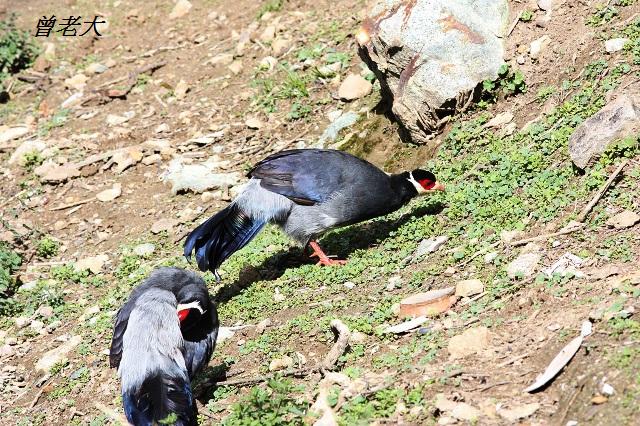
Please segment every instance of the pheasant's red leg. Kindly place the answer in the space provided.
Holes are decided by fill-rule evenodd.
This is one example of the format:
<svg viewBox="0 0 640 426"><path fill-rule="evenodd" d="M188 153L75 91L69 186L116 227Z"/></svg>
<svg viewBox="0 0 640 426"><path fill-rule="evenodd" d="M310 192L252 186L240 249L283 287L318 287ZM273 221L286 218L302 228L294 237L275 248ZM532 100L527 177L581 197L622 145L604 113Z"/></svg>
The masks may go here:
<svg viewBox="0 0 640 426"><path fill-rule="evenodd" d="M339 260L331 259L330 256L326 255L322 249L316 241L310 241L309 246L313 249L313 253L310 257L318 256L319 260L318 265L333 266L346 264L346 260Z"/></svg>

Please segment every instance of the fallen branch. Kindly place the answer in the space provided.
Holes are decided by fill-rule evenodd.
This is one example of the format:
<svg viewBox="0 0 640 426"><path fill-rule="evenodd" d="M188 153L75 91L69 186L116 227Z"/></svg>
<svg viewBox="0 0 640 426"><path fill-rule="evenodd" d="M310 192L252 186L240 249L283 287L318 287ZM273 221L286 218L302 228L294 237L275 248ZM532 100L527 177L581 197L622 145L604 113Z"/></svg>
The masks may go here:
<svg viewBox="0 0 640 426"><path fill-rule="evenodd" d="M519 240L507 244L513 247L516 247L528 244L528 243L533 242L544 240L558 236L565 235L572 233L584 227L584 225L580 223L553 233L539 235L537 236Z"/></svg>
<svg viewBox="0 0 640 426"><path fill-rule="evenodd" d="M515 19L510 26L506 34L506 37L509 37L514 30L521 18L524 12L524 10L521 10Z"/></svg>
<svg viewBox="0 0 640 426"><path fill-rule="evenodd" d="M335 319L331 321L331 327L336 331L337 335L336 341L321 363L316 366L308 368L303 368L281 372L255 376L250 378L225 381L211 381L201 384L205 389L213 385L220 386L245 386L263 382L270 380L278 376L291 377L304 377L316 373L323 373L334 368L339 358L344 352L348 346L349 339L351 334L347 326L341 320Z"/></svg>
<svg viewBox="0 0 640 426"><path fill-rule="evenodd" d="M622 171L629 161L628 158L622 162L596 194L588 204L586 205L578 216L576 220L581 223L585 221L588 215L594 207L599 201L609 188L613 182Z"/></svg>
<svg viewBox="0 0 640 426"><path fill-rule="evenodd" d="M85 199L81 200L71 203L58 206L54 207L51 208L50 211L55 211L64 210L68 208L79 206L96 200L96 197L92 197Z"/></svg>

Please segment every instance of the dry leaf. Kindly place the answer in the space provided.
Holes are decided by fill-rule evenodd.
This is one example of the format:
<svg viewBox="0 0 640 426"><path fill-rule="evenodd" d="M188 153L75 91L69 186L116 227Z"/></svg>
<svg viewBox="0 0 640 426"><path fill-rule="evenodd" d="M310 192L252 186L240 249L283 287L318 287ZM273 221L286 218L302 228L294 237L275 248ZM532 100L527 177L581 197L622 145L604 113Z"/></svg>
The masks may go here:
<svg viewBox="0 0 640 426"><path fill-rule="evenodd" d="M581 335L575 338L564 347L549 364L544 372L537 377L536 381L525 390L525 392L532 392L537 390L552 380L570 361L579 349L585 337L591 334L592 330L592 325L590 321L585 321L582 326Z"/></svg>

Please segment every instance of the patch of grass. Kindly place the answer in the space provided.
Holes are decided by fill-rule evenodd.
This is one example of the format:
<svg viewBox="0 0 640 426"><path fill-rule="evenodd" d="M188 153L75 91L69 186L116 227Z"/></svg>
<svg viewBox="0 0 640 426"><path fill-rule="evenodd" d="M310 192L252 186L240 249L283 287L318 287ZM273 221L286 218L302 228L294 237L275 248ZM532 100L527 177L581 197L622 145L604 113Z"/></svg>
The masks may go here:
<svg viewBox="0 0 640 426"><path fill-rule="evenodd" d="M38 55L40 50L38 46L28 32L17 28L15 22L16 16L12 14L5 20L0 21L0 87L6 76L17 73L24 69L28 68Z"/></svg>
<svg viewBox="0 0 640 426"><path fill-rule="evenodd" d="M597 7L596 11L586 20L586 24L590 26L597 27L609 22L619 15L618 9L611 5L606 5L604 6Z"/></svg>
<svg viewBox="0 0 640 426"><path fill-rule="evenodd" d="M531 10L527 9L525 9L520 16L520 21L525 22L529 22L533 20L534 14Z"/></svg>
<svg viewBox="0 0 640 426"><path fill-rule="evenodd" d="M261 17L268 12L277 12L281 10L284 4L284 0L266 0L262 5L259 10L257 15L257 19L263 18Z"/></svg>
<svg viewBox="0 0 640 426"><path fill-rule="evenodd" d="M38 132L40 136L44 136L48 134L51 130L58 127L62 127L67 120L70 110L64 108L57 111L50 119L39 126Z"/></svg>
<svg viewBox="0 0 640 426"><path fill-rule="evenodd" d="M254 387L245 398L231 407L231 414L223 420L222 424L226 426L248 426L252 425L269 426L305 425L304 416L309 407L309 403L293 395L302 391L301 386L296 386L288 379L272 379L267 382L266 388Z"/></svg>
<svg viewBox="0 0 640 426"><path fill-rule="evenodd" d="M538 91L536 97L536 101L541 104L545 102L553 95L557 92L557 89L553 86L542 86Z"/></svg>
<svg viewBox="0 0 640 426"><path fill-rule="evenodd" d="M512 69L509 65L505 63L498 69L498 77L494 80L485 80L482 84L483 97L484 103L478 103L481 107L487 102L495 102L500 98L504 98L526 92L526 85L524 77L521 71Z"/></svg>
<svg viewBox="0 0 640 426"><path fill-rule="evenodd" d="M293 121L305 118L312 112L312 107L306 104L299 102L294 102L292 105L287 117L288 120Z"/></svg>
<svg viewBox="0 0 640 426"><path fill-rule="evenodd" d="M14 251L9 245L3 242L0 242L0 316L8 316L12 314L15 308L15 302L12 297L16 289L16 280L12 275L21 266L22 260L21 256Z"/></svg>
<svg viewBox="0 0 640 426"><path fill-rule="evenodd" d="M43 163L44 159L38 151L34 151L27 153L23 156L23 166L25 170L30 173L37 167Z"/></svg>
<svg viewBox="0 0 640 426"><path fill-rule="evenodd" d="M36 251L36 255L42 258L47 259L52 257L58 254L60 243L56 240L49 236L43 236L37 243Z"/></svg>

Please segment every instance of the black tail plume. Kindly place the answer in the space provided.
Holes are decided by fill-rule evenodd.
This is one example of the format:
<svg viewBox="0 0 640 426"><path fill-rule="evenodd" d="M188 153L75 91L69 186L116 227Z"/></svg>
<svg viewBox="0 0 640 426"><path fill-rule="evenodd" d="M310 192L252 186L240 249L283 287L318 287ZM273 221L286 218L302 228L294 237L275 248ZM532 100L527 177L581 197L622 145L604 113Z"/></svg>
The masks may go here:
<svg viewBox="0 0 640 426"><path fill-rule="evenodd" d="M184 244L184 254L188 261L195 248L195 255L198 266L201 271L211 270L219 278L217 270L222 263L236 251L245 246L262 228L267 221L253 219L238 208L235 203L227 207L200 225L189 234Z"/></svg>
<svg viewBox="0 0 640 426"><path fill-rule="evenodd" d="M173 376L163 372L158 372L149 376L143 383L137 392L123 392L123 399L124 408L127 419L135 426L149 425L156 424L163 420L167 420L168 424L173 424L177 426L188 426L197 425L197 409L188 379L180 375Z"/></svg>

